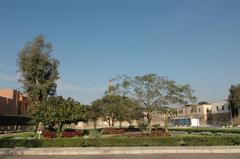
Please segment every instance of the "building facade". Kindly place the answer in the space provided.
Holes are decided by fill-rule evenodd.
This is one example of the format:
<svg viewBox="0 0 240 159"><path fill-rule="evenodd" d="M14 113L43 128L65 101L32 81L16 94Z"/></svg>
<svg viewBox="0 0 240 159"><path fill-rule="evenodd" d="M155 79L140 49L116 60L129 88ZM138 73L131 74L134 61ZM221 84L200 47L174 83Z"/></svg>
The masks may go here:
<svg viewBox="0 0 240 159"><path fill-rule="evenodd" d="M10 89L0 89L0 115L27 115L28 113L28 100L27 96L16 90Z"/></svg>
<svg viewBox="0 0 240 159"><path fill-rule="evenodd" d="M230 107L228 101L220 101L222 102L211 103L207 103L195 105L187 105L178 109L177 110L177 118L192 118L199 119L199 122L201 126L214 125L218 126L225 125L229 124L231 121L231 112Z"/></svg>
<svg viewBox="0 0 240 159"><path fill-rule="evenodd" d="M224 124L223 125L228 123L232 120L231 113L231 109L229 103L225 101L221 101L223 102L212 103L212 110L211 108L212 114L212 119L213 125L220 125Z"/></svg>

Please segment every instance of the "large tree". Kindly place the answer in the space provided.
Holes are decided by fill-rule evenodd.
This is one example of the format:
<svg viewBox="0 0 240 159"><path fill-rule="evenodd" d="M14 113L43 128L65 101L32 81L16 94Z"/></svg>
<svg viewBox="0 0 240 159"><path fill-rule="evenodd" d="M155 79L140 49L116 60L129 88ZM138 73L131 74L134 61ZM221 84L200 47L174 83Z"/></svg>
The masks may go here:
<svg viewBox="0 0 240 159"><path fill-rule="evenodd" d="M151 124L152 116L154 112L168 112L164 107L174 104L186 104L190 101L191 102L195 102L196 98L192 94L193 90L191 88L189 84L183 85L177 85L175 81L169 80L168 78L160 76L156 74L145 74L147 75L131 77L127 76L120 76L114 79L116 84L114 85L116 93L126 95L137 100L145 109L144 109L147 119L147 124L151 131Z"/></svg>
<svg viewBox="0 0 240 159"><path fill-rule="evenodd" d="M109 127L114 127L114 126L117 121L119 116L119 112L118 111L120 107L121 97L119 96L106 95L108 96L104 96L101 100L102 112L102 119L108 123Z"/></svg>
<svg viewBox="0 0 240 159"><path fill-rule="evenodd" d="M91 105L86 107L87 109L87 116L88 120L90 120L94 122L94 129L98 128L97 127L97 120L101 117L103 116L103 109L102 104L103 106L101 99L96 99L98 100L93 101Z"/></svg>
<svg viewBox="0 0 240 159"><path fill-rule="evenodd" d="M85 106L82 105L78 102L71 98L66 99L61 96L55 96L53 97L49 97L43 102L41 106L36 107L33 112L35 117L34 120L38 119L35 123L42 122L46 128L51 128L58 125L59 131L63 131L62 130L64 124L76 123L79 121L85 121L86 119L86 111Z"/></svg>
<svg viewBox="0 0 240 159"><path fill-rule="evenodd" d="M105 95L104 97L93 102L91 107L89 109L91 110L88 112L90 115L90 119L96 122L98 120L97 119L101 118L108 123L109 127L113 127L117 121L120 122L120 126L123 121L127 121L131 124L132 120L137 120L142 117L142 110L138 103L135 101L125 96L115 95Z"/></svg>
<svg viewBox="0 0 240 159"><path fill-rule="evenodd" d="M232 85L229 90L230 93L228 99L230 105L233 118L237 118L235 117L239 116L240 102L240 84L236 84L238 85Z"/></svg>
<svg viewBox="0 0 240 159"><path fill-rule="evenodd" d="M117 113L116 116L117 119L120 123L120 127L122 127L122 122L126 121L131 125L133 121L134 121L138 120L143 119L143 109L139 103L137 101L126 96L118 96L119 98L118 103L116 109Z"/></svg>
<svg viewBox="0 0 240 159"><path fill-rule="evenodd" d="M55 94L57 85L55 80L59 79L59 75L58 70L59 62L58 60L51 57L50 52L52 51L52 47L51 43L45 41L44 37L43 35L39 35L31 42L26 43L19 53L18 60L17 58L17 63L19 67L19 71L21 76L19 80L23 85L23 87L29 98L32 103L37 104L35 103L40 103L45 99L50 96L56 95Z"/></svg>

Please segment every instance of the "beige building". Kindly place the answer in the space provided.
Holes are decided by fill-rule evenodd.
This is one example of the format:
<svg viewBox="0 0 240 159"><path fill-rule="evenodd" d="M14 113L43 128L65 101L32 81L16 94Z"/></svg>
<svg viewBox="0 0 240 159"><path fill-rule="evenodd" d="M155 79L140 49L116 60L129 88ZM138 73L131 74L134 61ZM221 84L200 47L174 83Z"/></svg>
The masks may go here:
<svg viewBox="0 0 240 159"><path fill-rule="evenodd" d="M178 113L177 117L184 118L195 118L199 119L200 126L201 125L208 125L212 123L210 114L211 106L210 104L202 104L200 105L187 105L183 107L178 109L177 111Z"/></svg>
<svg viewBox="0 0 240 159"><path fill-rule="evenodd" d="M221 102L211 103L207 103L195 105L187 105L181 108L177 109L177 118L194 118L199 119L199 122L201 126L214 125L219 125L217 126L229 124L228 123L231 121L231 112L229 104L227 101L223 101Z"/></svg>
<svg viewBox="0 0 240 159"><path fill-rule="evenodd" d="M229 103L226 101L221 101L223 102L218 102L210 104L212 105L212 110L211 108L212 114L212 119L213 125L223 125L228 124L231 120L232 119L231 115L231 111Z"/></svg>

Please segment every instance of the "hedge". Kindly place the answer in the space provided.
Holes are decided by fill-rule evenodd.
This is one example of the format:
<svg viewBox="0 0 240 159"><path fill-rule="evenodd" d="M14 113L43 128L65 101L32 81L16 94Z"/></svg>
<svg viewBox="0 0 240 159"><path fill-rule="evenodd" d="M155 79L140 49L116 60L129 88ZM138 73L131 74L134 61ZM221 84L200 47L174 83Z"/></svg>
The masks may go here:
<svg viewBox="0 0 240 159"><path fill-rule="evenodd" d="M231 145L240 145L240 137L234 136L224 137L218 136L197 136L195 137L156 137L130 138L126 137L110 138L67 138L45 139L0 139L0 148L26 147L120 147L143 146L208 146Z"/></svg>
<svg viewBox="0 0 240 159"><path fill-rule="evenodd" d="M220 133L231 133L240 134L240 128L170 128L167 130L172 131L178 131L191 133L192 132L205 132Z"/></svg>

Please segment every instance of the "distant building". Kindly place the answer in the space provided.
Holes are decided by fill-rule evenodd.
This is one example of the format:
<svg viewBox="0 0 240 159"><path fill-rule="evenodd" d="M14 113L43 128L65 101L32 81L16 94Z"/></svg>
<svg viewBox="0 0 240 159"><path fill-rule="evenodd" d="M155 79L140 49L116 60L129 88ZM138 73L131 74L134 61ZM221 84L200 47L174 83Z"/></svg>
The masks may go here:
<svg viewBox="0 0 240 159"><path fill-rule="evenodd" d="M27 115L28 113L28 100L27 96L16 90L10 89L0 89L0 115Z"/></svg>
<svg viewBox="0 0 240 159"><path fill-rule="evenodd" d="M215 125L220 125L228 123L230 120L231 122L231 109L229 103L226 101L221 101L223 102L219 102L213 103L211 104L212 108L211 110L212 114L212 124Z"/></svg>
<svg viewBox="0 0 240 159"><path fill-rule="evenodd" d="M184 118L195 118L199 119L200 126L201 125L206 125L211 124L211 117L209 116L210 112L211 106L210 104L202 104L200 105L187 105L183 107L178 109L177 111L178 113L177 117Z"/></svg>
<svg viewBox="0 0 240 159"><path fill-rule="evenodd" d="M199 119L199 122L201 126L212 125L220 126L221 125L225 125L231 122L231 112L230 107L228 101L220 101L222 102L210 103L201 103L197 105L187 105L181 108L178 108L177 111L177 118L190 118L190 119L194 118Z"/></svg>

